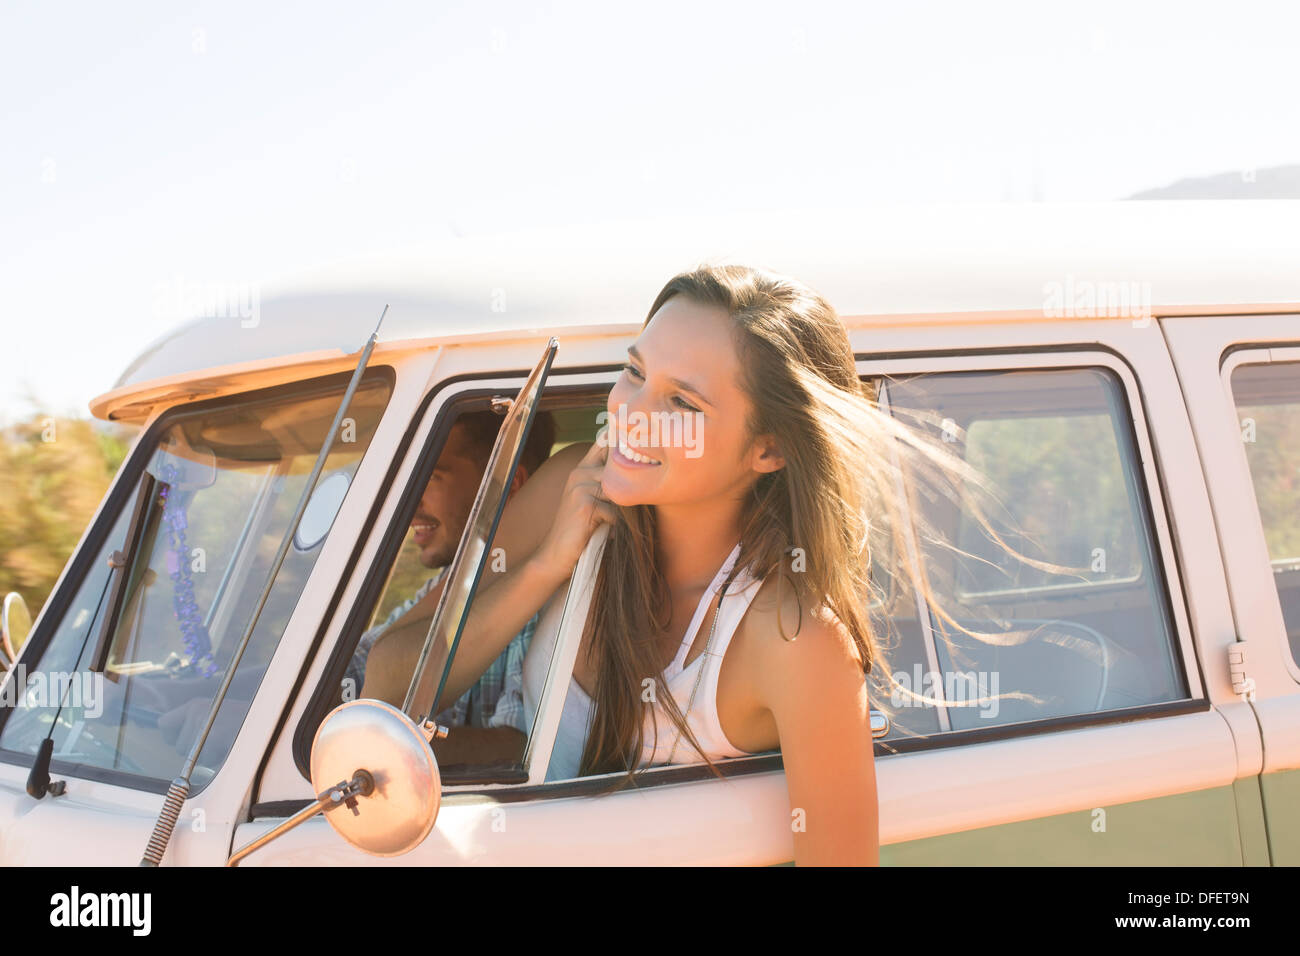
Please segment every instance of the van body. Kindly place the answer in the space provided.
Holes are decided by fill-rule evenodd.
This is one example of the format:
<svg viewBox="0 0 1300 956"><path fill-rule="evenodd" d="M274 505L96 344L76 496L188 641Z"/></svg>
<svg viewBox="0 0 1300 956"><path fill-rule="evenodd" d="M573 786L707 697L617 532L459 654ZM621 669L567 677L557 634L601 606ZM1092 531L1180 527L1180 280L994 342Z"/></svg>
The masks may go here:
<svg viewBox="0 0 1300 956"><path fill-rule="evenodd" d="M0 709L0 860L6 865L136 865L147 844L196 715L166 719L140 686L208 687L240 633L367 334L385 303L390 309L329 460L204 748L163 864L216 865L317 798L309 771L314 735L331 709L358 640L409 586L394 577L414 510L454 416L518 394L551 336L560 343L540 396L559 424L557 444L587 440L661 284L699 260L742 262L795 276L826 296L844 318L862 377L875 383L884 409L936 411L965 456L1005 490L1005 524L1047 559L1089 568L1071 579L1000 562L959 507L931 501L924 516L969 558L915 536L915 550L971 625L1005 631L1006 643L950 643L915 596L893 593L874 611L891 636L891 671L925 701L897 700L888 734L875 741L883 864L1300 865L1300 331L1300 238L1286 203L1153 203L919 207L590 226L457 241L410 256L302 278L248 315L200 316L149 346L90 408L98 418L141 425L140 433L6 677L6 706ZM248 856L240 865L782 864L793 860L792 818L779 751L726 760L719 778L697 763L653 769L638 789L593 797L604 777L546 782L545 774L592 577L577 572L565 600L546 607L527 665L546 668L548 684L518 764L443 773L436 825L414 850L393 857L368 854L347 843L319 814ZM24 786L43 737L55 739L51 773L64 790L34 800ZM75 700L88 654L101 654L106 701ZM107 563L115 549L144 557L120 573Z"/></svg>

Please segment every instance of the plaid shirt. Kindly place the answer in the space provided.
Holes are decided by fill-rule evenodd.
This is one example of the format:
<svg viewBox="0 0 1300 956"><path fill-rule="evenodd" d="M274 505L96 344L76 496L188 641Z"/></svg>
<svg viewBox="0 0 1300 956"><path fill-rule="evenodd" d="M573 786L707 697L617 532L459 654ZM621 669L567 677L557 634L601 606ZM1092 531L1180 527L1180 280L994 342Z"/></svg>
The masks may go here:
<svg viewBox="0 0 1300 956"><path fill-rule="evenodd" d="M540 616L540 612L530 619L473 686L452 705L436 716L436 722L448 726L511 727L527 735L528 731L522 696L522 678L523 662ZM445 569L441 569L410 598L391 612L385 620L362 635L345 676L345 680L353 680L352 688L362 688L366 661L377 639L426 596L437 583Z"/></svg>

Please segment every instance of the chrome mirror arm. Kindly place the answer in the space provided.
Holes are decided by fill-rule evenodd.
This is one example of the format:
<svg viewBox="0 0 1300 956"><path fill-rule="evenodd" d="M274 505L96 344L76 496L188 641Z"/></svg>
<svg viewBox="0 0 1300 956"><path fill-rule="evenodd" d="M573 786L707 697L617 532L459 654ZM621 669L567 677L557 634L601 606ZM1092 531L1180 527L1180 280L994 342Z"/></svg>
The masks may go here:
<svg viewBox="0 0 1300 956"><path fill-rule="evenodd" d="M266 833L256 838L231 855L225 866L234 867L251 853L321 812L327 811L341 805L351 810L354 815L359 813L357 798L368 796L374 791L375 783L373 775L365 769L358 769L350 780L341 781L317 796L316 800Z"/></svg>

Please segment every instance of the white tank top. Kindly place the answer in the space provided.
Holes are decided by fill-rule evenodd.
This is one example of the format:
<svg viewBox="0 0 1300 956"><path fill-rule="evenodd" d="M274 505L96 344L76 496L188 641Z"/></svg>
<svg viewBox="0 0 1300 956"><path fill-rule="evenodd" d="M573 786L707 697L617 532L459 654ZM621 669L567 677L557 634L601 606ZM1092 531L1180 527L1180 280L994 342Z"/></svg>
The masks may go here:
<svg viewBox="0 0 1300 956"><path fill-rule="evenodd" d="M703 595L674 658L663 675L693 734L711 761L750 754L733 746L726 737L718 716L716 700L718 679L723 659L734 633L761 584L743 569L733 579L721 601L711 647L685 667L684 662L703 623L706 612L734 566L741 548L738 543ZM593 701L571 675L545 781L576 778L593 712ZM659 702L654 706L647 709L643 731L644 741L640 766L666 764L679 732ZM684 734L673 755L674 764L699 763L701 757ZM699 686L691 712L685 712L698 676ZM532 688L534 700L541 689ZM530 670L525 668L525 683Z"/></svg>

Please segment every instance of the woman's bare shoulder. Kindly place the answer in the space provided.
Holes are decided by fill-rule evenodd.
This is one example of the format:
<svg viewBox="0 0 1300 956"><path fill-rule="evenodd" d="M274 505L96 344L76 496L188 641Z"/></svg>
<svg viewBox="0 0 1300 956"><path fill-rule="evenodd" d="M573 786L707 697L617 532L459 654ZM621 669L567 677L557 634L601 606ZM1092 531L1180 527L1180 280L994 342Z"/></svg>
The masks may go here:
<svg viewBox="0 0 1300 956"><path fill-rule="evenodd" d="M862 672L861 657L851 632L825 604L800 603L789 582L773 574L761 585L744 619L747 646L752 649L752 662L756 669L756 682L788 683L793 680L821 680L834 674L855 673L860 680Z"/></svg>

